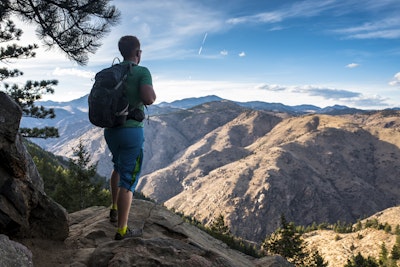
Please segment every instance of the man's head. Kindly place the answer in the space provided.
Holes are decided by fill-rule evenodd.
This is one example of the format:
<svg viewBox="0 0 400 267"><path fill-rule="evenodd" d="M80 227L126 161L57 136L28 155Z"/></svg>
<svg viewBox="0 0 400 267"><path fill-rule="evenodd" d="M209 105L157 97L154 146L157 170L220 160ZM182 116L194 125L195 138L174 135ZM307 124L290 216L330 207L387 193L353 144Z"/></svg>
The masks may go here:
<svg viewBox="0 0 400 267"><path fill-rule="evenodd" d="M137 63L139 63L141 54L140 45L140 43L137 37L128 35L129 36L125 36L121 37L118 43L118 47L120 52L124 59L125 60L129 60L134 61L138 60Z"/></svg>

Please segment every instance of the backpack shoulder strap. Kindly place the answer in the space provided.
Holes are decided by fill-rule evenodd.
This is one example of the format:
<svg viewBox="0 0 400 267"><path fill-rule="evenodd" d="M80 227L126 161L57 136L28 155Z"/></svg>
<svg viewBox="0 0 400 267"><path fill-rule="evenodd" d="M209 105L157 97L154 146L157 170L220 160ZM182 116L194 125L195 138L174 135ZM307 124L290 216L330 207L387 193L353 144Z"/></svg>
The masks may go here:
<svg viewBox="0 0 400 267"><path fill-rule="evenodd" d="M117 57L115 57L112 62L112 66L115 65L115 62L117 59L118 63L116 64L120 64L121 62L119 58Z"/></svg>

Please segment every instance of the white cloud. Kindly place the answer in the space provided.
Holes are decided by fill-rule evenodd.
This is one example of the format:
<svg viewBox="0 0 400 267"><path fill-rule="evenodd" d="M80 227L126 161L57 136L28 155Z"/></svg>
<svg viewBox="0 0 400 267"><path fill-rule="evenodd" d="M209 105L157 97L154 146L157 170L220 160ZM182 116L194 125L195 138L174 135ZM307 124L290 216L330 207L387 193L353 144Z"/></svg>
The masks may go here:
<svg viewBox="0 0 400 267"><path fill-rule="evenodd" d="M380 109L385 108L389 106L387 102L389 99L382 97L379 95L375 95L369 96L361 94L359 97L351 98L342 100L344 104L358 107L363 108L376 108Z"/></svg>
<svg viewBox="0 0 400 267"><path fill-rule="evenodd" d="M244 51L243 51L237 55L240 57L245 57L246 55Z"/></svg>
<svg viewBox="0 0 400 267"><path fill-rule="evenodd" d="M272 32L275 31L279 31L284 29L284 27L280 26L275 26L271 28L268 30Z"/></svg>
<svg viewBox="0 0 400 267"><path fill-rule="evenodd" d="M389 85L394 86L400 85L400 72L399 72L395 74L392 81L389 82Z"/></svg>
<svg viewBox="0 0 400 267"><path fill-rule="evenodd" d="M317 101L317 102L326 106L328 105L341 104L360 108L371 107L379 108L388 107L387 101L389 100L378 95L368 95L358 92L349 90L339 89L313 85L293 86L263 84L257 86L258 89L268 91L269 94L276 94L288 96L293 101L300 101L295 104L303 104L309 101L312 103ZM288 104L289 99L283 99L280 103ZM399 74L399 82L400 80L400 72Z"/></svg>
<svg viewBox="0 0 400 267"><path fill-rule="evenodd" d="M228 51L227 50L223 50L219 53L223 56L227 56L228 55Z"/></svg>
<svg viewBox="0 0 400 267"><path fill-rule="evenodd" d="M355 68L359 66L359 64L355 63L351 63L347 65L346 64L346 68Z"/></svg>
<svg viewBox="0 0 400 267"><path fill-rule="evenodd" d="M260 84L262 85L258 85L257 88L262 90L273 91L277 91L275 92L281 91L285 91L287 88L283 86L274 84Z"/></svg>
<svg viewBox="0 0 400 267"><path fill-rule="evenodd" d="M94 72L81 70L74 68L62 68L56 67L58 68L55 68L52 74L56 76L74 76L88 78L93 78L95 74Z"/></svg>

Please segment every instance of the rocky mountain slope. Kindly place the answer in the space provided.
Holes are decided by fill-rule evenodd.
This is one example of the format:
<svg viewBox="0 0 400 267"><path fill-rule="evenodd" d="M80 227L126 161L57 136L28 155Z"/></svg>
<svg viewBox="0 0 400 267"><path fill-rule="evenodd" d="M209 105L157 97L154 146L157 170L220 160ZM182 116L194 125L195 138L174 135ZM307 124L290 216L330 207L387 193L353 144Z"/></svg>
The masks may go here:
<svg viewBox="0 0 400 267"><path fill-rule="evenodd" d="M152 161L145 159L145 165L143 169L143 175L163 167L170 163L170 155L174 155L182 151L194 141L199 139L215 127L227 123L232 117L234 111L237 116L240 111L245 109L252 110L270 111L276 114L290 114L294 115L311 113L326 114L351 114L360 111L343 106L337 106L321 108L310 105L288 106L279 103L251 102L229 102L212 95L203 97L184 99L172 102L149 106L147 112L152 123L147 128L146 138L152 142L146 142L146 156ZM99 174L108 177L112 166L109 159L110 153L102 140L102 130L94 127L89 123L87 113L87 95L69 102L55 102L51 101L39 102L36 104L55 109L56 119L35 119L24 116L21 121L21 127L36 127L53 126L58 128L61 138L37 139L32 139L32 141L48 151L59 155L68 157L72 155L72 149L81 141L93 155L93 161L99 161L98 170ZM174 143L174 147L166 150L160 148L166 140L160 140L166 136L159 136L161 131L168 131L167 135L177 133L176 139L167 136ZM197 109L190 111L193 107L211 102L220 102L219 108L213 104L207 107L208 111L197 114L193 114ZM200 123L190 134L189 139L185 140L188 136L187 129L196 120ZM209 123L205 116L213 117L213 123ZM178 121L181 116L187 116L184 122ZM203 117L203 119L192 119L194 115ZM222 103L231 103L225 107ZM229 116L223 117L226 112Z"/></svg>
<svg viewBox="0 0 400 267"><path fill-rule="evenodd" d="M252 241L260 242L278 226L282 214L299 225L338 221L353 222L382 210L399 204L400 196L398 181L400 174L400 114L397 110L351 114L336 116L317 114L294 116L288 114L249 109L229 101L219 101L202 104L189 109L175 110L169 113L152 116L146 126L145 161L143 176L138 188L143 193L172 209L194 217L201 222L208 223L221 214L226 218L228 225L234 234ZM51 150L58 155L71 155L73 147L82 142L93 156L93 160L99 161L99 171L106 175L111 171L110 156L102 136L102 129L91 127L85 133L69 139L61 146L56 146Z"/></svg>
<svg viewBox="0 0 400 267"><path fill-rule="evenodd" d="M353 222L386 208L398 205L400 198L400 192L398 184L400 173L399 159L400 121L399 113L375 113L368 115L342 116L312 115L286 118L279 122L276 118L264 117L257 123L250 123L250 117L262 117L261 113L256 112L251 115L242 114L230 122L214 130L180 154L171 165L143 177L139 188L144 194L165 203L167 207L194 217L198 220L206 223L211 221L220 214L224 215L233 233L250 240L260 242L278 226L280 215L285 215L287 219L299 225L309 225L313 223L334 223L338 221ZM257 136L255 129L265 133Z"/></svg>

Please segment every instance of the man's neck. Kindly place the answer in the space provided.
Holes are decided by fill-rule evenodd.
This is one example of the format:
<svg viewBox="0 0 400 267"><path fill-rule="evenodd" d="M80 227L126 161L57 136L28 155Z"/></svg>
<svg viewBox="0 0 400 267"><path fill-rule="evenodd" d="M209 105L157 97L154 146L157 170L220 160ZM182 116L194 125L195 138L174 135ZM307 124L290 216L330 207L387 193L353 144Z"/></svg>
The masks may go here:
<svg viewBox="0 0 400 267"><path fill-rule="evenodd" d="M138 63L138 58L136 57L132 58L124 58L124 61L128 61L132 62L137 65Z"/></svg>

